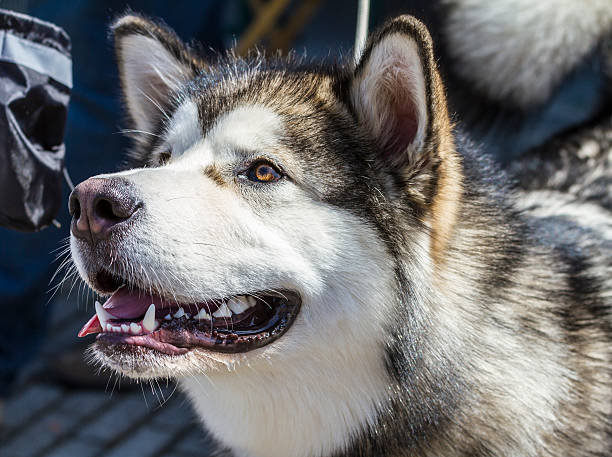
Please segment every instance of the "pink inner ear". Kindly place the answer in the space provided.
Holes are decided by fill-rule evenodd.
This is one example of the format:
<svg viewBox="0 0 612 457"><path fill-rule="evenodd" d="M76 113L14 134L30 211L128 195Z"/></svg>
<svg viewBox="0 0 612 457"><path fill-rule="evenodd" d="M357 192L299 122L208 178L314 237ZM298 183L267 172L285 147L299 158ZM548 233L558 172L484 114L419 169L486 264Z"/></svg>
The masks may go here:
<svg viewBox="0 0 612 457"><path fill-rule="evenodd" d="M396 96L391 109L388 129L386 133L387 139L385 146L386 152L389 158L403 162L406 158L406 152L408 148L414 141L416 137L419 125L418 115L416 107L411 99L405 96L403 100Z"/></svg>
<svg viewBox="0 0 612 457"><path fill-rule="evenodd" d="M420 144L424 140L428 120L426 83L417 45L412 38L398 33L386 37L373 48L362 74L357 74L358 85L354 87L352 95L360 118L370 129L378 143L383 149L384 158L391 167L402 167L418 159Z"/></svg>

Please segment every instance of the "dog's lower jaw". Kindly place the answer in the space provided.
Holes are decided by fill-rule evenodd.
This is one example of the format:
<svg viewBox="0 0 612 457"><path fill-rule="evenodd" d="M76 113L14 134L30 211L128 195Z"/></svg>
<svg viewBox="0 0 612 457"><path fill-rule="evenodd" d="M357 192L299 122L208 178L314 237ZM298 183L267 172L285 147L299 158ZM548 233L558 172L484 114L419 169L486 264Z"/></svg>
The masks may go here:
<svg viewBox="0 0 612 457"><path fill-rule="evenodd" d="M384 364L383 346L377 341L371 341L359 349L322 346L312 350L307 357L302 356L284 364L282 369L274 366L258 367L241 366L235 370L182 378L180 384L192 402L205 427L225 446L229 447L237 456L262 457L310 457L331 455L348 447L354 437L376 420L378 410L383 407L390 383Z"/></svg>
<svg viewBox="0 0 612 457"><path fill-rule="evenodd" d="M118 349L111 346L94 343L88 350L88 358L93 364L108 368L120 375L139 380L164 379L173 379L188 376L205 371L206 373L224 370L242 361L244 355L226 354L198 349L191 350L184 354L176 356L165 355L151 349L136 346Z"/></svg>

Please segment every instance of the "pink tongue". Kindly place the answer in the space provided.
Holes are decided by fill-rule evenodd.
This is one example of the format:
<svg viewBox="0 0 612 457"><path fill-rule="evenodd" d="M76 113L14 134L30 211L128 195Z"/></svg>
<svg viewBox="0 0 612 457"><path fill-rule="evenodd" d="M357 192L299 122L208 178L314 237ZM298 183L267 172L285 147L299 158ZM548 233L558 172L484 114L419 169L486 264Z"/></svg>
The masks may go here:
<svg viewBox="0 0 612 457"><path fill-rule="evenodd" d="M165 301L160 297L142 293L137 291L133 292L123 289L119 289L103 304L103 308L118 319L134 319L140 317L144 314L151 304L155 304L158 309L171 306L171 304Z"/></svg>

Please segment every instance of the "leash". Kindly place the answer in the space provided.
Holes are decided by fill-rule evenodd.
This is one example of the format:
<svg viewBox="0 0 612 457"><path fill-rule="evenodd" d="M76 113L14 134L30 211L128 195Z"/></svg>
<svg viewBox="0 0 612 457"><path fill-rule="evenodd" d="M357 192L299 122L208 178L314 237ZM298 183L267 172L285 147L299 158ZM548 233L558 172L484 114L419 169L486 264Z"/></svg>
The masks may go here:
<svg viewBox="0 0 612 457"><path fill-rule="evenodd" d="M354 51L354 58L355 62L358 62L366 42L368 30L370 4L370 0L358 0L358 9L356 29Z"/></svg>
<svg viewBox="0 0 612 457"><path fill-rule="evenodd" d="M63 175L66 183L71 191L73 191L75 186L74 185L72 180L64 163L63 170Z"/></svg>
<svg viewBox="0 0 612 457"><path fill-rule="evenodd" d="M75 187L66 167L64 163L62 170L63 177L71 192L73 191ZM52 224L58 229L62 227L60 222L56 219L55 218L52 220Z"/></svg>

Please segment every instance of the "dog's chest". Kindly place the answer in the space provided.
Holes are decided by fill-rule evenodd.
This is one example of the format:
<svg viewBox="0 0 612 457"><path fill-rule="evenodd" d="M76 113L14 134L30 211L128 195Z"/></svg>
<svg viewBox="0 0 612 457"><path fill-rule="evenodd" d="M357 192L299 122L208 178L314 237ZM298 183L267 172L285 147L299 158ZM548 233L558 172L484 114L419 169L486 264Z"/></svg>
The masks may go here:
<svg viewBox="0 0 612 457"><path fill-rule="evenodd" d="M282 376L273 371L261 372L248 369L248 375L233 372L223 376L197 377L185 378L181 383L205 426L219 441L233 450L236 455L254 457L305 457L331 454L348 446L356 434L375 419L377 407L381 404L388 382L379 351L372 347L371 357L356 354L353 360L326 360L318 366L302 358L300 366L286 367ZM363 364L371 366L369 370L363 370Z"/></svg>

